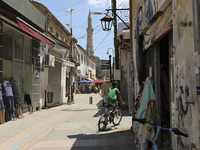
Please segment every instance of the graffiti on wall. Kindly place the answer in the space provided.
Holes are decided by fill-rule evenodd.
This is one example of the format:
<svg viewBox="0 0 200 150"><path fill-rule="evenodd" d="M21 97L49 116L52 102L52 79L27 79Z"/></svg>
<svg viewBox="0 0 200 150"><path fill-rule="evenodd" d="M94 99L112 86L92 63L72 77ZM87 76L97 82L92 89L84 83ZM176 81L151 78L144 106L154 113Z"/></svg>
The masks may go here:
<svg viewBox="0 0 200 150"><path fill-rule="evenodd" d="M144 40L143 44L145 49L146 49L152 45L155 41L165 33L171 29L172 27L172 2L163 13L153 24L147 31L144 35Z"/></svg>
<svg viewBox="0 0 200 150"><path fill-rule="evenodd" d="M176 108L177 116L176 127L185 133L188 126L186 123L186 121L190 122L192 125L192 105L190 105L190 87L187 85L186 80L186 76L185 71L183 66L179 67L177 67L175 74L175 81L176 103ZM183 140L184 137L178 136L177 137L177 144L184 149L198 150L195 143L185 143Z"/></svg>

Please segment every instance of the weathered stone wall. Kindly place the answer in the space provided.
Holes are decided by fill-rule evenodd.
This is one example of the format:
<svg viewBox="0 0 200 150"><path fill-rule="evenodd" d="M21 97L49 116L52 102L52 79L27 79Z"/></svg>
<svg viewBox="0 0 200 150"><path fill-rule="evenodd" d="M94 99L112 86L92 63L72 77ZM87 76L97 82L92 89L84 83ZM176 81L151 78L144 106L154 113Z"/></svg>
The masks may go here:
<svg viewBox="0 0 200 150"><path fill-rule="evenodd" d="M179 129L188 133L189 137L187 138L177 136L177 143L178 149L196 149L194 150L200 149L199 144L199 139L198 116L198 107L196 89L195 65L194 58L194 43L193 20L193 15L192 0L177 0L173 2L173 40L175 63L174 69L175 89L175 97L174 97L176 108L175 115L176 121L176 125ZM191 103L188 102L195 102Z"/></svg>
<svg viewBox="0 0 200 150"><path fill-rule="evenodd" d="M199 122L198 106L196 88L196 82L194 50L194 41L193 20L193 15L192 0L173 0L172 3L173 35L173 40L174 62L174 82L175 88L174 92L175 110L175 127L184 132L187 132L189 136L187 138L180 136L176 136L176 142L178 150L189 149L193 149L195 150L200 149L199 140ZM137 0L137 7L132 7L136 9L131 11L134 15L132 21L132 49L131 51L133 59L133 64L130 64L133 66L134 86L133 92L134 92L136 96L139 89L140 71L142 64L140 59L142 49L144 45L140 45L140 42L142 33L146 27L150 28L149 24L144 21L140 16L141 10L143 10L142 6L142 1Z"/></svg>
<svg viewBox="0 0 200 150"><path fill-rule="evenodd" d="M129 68L129 60L128 56L130 55L130 52L127 51L122 49L120 52L121 56L120 54L121 66L121 74L120 89L121 94L120 94L122 98L125 103L125 108L128 108L128 87L131 86L128 82L128 80L127 80L129 76L128 72Z"/></svg>

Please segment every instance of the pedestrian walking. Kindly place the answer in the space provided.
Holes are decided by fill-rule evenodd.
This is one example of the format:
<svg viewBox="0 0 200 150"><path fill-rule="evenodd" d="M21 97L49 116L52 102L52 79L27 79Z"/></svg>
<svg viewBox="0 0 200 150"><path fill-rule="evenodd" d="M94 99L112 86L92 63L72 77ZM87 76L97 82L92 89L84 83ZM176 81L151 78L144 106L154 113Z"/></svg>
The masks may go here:
<svg viewBox="0 0 200 150"><path fill-rule="evenodd" d="M6 78L6 80L4 80L3 85L5 89L6 98L7 98L9 105L9 114L11 122L13 120L15 120L14 105L14 101L12 89L11 83L9 82L9 78Z"/></svg>
<svg viewBox="0 0 200 150"><path fill-rule="evenodd" d="M0 124L6 123L5 122L5 109L3 101L2 93L2 89L0 84Z"/></svg>
<svg viewBox="0 0 200 150"><path fill-rule="evenodd" d="M13 76L11 80L10 78L10 81L12 88L14 99L14 104L16 111L17 117L20 119L24 117L22 114L21 107L21 99L18 88L18 84Z"/></svg>

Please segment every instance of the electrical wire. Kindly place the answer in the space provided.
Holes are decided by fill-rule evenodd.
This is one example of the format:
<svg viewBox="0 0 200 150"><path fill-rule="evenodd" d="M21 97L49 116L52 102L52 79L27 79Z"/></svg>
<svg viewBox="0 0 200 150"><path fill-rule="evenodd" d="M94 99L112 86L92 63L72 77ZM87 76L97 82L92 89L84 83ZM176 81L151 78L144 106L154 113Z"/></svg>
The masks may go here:
<svg viewBox="0 0 200 150"><path fill-rule="evenodd" d="M98 47L99 46L102 44L102 43L107 37L111 32L111 30L105 37L99 44L96 48L95 48L94 52Z"/></svg>
<svg viewBox="0 0 200 150"><path fill-rule="evenodd" d="M102 3L98 3L98 4L88 7L82 9L77 11L73 12L73 14L84 10L92 7L98 6L98 5ZM65 15L57 16L58 19L58 17L62 17L70 14L63 14ZM110 6L107 8L108 9Z"/></svg>
<svg viewBox="0 0 200 150"><path fill-rule="evenodd" d="M86 0L81 0L83 1L80 1L72 5L62 9L55 12L52 14L55 14L66 9L78 4Z"/></svg>
<svg viewBox="0 0 200 150"><path fill-rule="evenodd" d="M87 34L85 34L81 37L75 39L80 39L85 37ZM101 25L99 24L98 26L93 29L95 29L99 27ZM92 32L91 30L89 33ZM76 37L78 37L77 35Z"/></svg>
<svg viewBox="0 0 200 150"><path fill-rule="evenodd" d="M113 44L113 40L111 43L107 45L100 48L93 50L96 51L102 49L109 46L109 45Z"/></svg>

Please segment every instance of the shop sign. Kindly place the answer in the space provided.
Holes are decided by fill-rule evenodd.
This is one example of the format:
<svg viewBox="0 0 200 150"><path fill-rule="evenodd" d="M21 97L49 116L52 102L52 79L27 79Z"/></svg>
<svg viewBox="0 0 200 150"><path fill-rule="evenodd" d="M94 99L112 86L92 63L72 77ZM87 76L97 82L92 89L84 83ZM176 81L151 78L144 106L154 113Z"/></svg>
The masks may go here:
<svg viewBox="0 0 200 150"><path fill-rule="evenodd" d="M163 35L167 32L172 28L172 2L163 13L153 24L147 31L145 35L144 36L144 42L143 40L144 49L147 49L149 47L157 40Z"/></svg>

